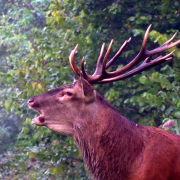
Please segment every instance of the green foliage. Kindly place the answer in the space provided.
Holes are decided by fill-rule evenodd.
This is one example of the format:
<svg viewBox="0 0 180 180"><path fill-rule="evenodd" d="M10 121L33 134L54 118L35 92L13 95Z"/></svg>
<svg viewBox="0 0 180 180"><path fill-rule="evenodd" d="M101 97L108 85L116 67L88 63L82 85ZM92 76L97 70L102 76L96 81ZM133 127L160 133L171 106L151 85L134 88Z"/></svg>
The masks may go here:
<svg viewBox="0 0 180 180"><path fill-rule="evenodd" d="M123 66L136 56L140 49L144 32L150 23L153 25L148 39L147 48L152 49L162 44L174 34L180 28L179 18L180 14L179 3L177 0L148 1L136 0L125 1L115 0L102 0L98 1L92 0L66 0L60 1L50 0L33 0L35 1L16 0L12 1L2 0L0 4L0 14L1 18L0 33L0 106L6 114L0 112L0 152L4 151L10 146L12 151L13 149L11 144L14 143L15 150L1 155L2 159L0 170L1 174L0 178L13 179L53 179L88 179L82 163L81 156L78 151L71 138L56 134L42 127L35 127L31 125L31 118L36 116L34 112L28 109L27 102L30 97L71 81L73 74L68 65L68 56L70 51L74 48L75 44L79 44L79 50L77 55L77 63L81 63L78 60L85 56L86 62L86 68L88 73L92 73L94 69L96 60L98 56L101 44L104 42L108 43L111 39L115 40L110 57L113 56L122 43L131 36L132 41L125 50L125 51L111 69L112 70L116 69L116 64L119 64L118 68ZM179 84L180 76L179 65L180 51L175 47L174 60L144 73L125 80L100 86L96 85L97 90L124 115L138 123L160 126L161 124L170 119L177 121L177 128L180 115L179 107L180 107Z"/></svg>
<svg viewBox="0 0 180 180"><path fill-rule="evenodd" d="M0 109L0 153L4 152L5 151L9 148L9 150L15 141L16 139L17 138L13 135L16 134L20 131L19 130L18 124L19 124L21 120L18 116L14 116L14 114L8 114L4 109Z"/></svg>

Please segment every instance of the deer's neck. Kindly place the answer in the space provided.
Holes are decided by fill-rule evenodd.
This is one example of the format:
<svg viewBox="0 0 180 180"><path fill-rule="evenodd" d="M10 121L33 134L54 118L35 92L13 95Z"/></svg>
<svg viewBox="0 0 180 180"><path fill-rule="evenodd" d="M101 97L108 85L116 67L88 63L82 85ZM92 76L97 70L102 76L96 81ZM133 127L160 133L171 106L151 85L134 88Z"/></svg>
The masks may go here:
<svg viewBox="0 0 180 180"><path fill-rule="evenodd" d="M74 138L76 143L79 147L82 152L83 157L86 165L91 175L94 179L98 180L107 179L105 180L123 179L127 179L124 174L131 174L135 169L139 164L139 159L137 162L137 157L139 157L143 144L141 133L141 127L136 125L132 122L129 121L114 110L105 102L98 103L96 107L92 107L88 109L84 114L83 120L79 120L75 126L75 133ZM92 112L88 110L92 108ZM134 169L131 169L132 166Z"/></svg>

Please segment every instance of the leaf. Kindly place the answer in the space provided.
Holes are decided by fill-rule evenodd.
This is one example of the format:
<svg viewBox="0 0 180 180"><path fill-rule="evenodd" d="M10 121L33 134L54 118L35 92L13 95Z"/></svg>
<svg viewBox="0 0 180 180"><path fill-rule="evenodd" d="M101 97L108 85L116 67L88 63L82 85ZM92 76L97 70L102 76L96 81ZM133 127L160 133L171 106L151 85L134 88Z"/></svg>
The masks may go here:
<svg viewBox="0 0 180 180"><path fill-rule="evenodd" d="M30 118L26 118L26 121L22 124L26 126L28 125L31 125L32 121Z"/></svg>
<svg viewBox="0 0 180 180"><path fill-rule="evenodd" d="M29 15L31 14L31 11L28 9L24 9L23 12L24 14Z"/></svg>
<svg viewBox="0 0 180 180"><path fill-rule="evenodd" d="M165 115L168 116L169 116L174 109L173 107L169 107L165 112Z"/></svg>
<svg viewBox="0 0 180 180"><path fill-rule="evenodd" d="M160 83L161 87L167 89L167 90L171 90L172 88L172 86L168 79L163 75L157 72L156 72L152 73L152 74L150 78L151 80L152 81Z"/></svg>
<svg viewBox="0 0 180 180"><path fill-rule="evenodd" d="M54 11L51 13L54 18L57 14L56 11Z"/></svg>
<svg viewBox="0 0 180 180"><path fill-rule="evenodd" d="M40 91L42 88L42 84L38 83L38 85L37 86Z"/></svg>
<svg viewBox="0 0 180 180"><path fill-rule="evenodd" d="M133 16L129 18L130 21L134 21L135 19L135 17Z"/></svg>
<svg viewBox="0 0 180 180"><path fill-rule="evenodd" d="M36 157L36 153L35 153L31 151L26 154L30 157L28 158L31 158L32 159Z"/></svg>
<svg viewBox="0 0 180 180"><path fill-rule="evenodd" d="M28 134L29 132L29 128L25 127L22 128L22 133L24 134Z"/></svg>
<svg viewBox="0 0 180 180"><path fill-rule="evenodd" d="M146 76L142 76L139 78L139 82L142 84L146 84L147 80L148 80Z"/></svg>
<svg viewBox="0 0 180 180"><path fill-rule="evenodd" d="M180 118L180 111L176 111L175 113L174 111L174 116L178 118Z"/></svg>
<svg viewBox="0 0 180 180"><path fill-rule="evenodd" d="M17 76L20 72L20 69L17 69L16 72Z"/></svg>
<svg viewBox="0 0 180 180"><path fill-rule="evenodd" d="M61 164L57 166L50 169L49 171L51 175L63 174L65 166L64 168L64 164Z"/></svg>
<svg viewBox="0 0 180 180"><path fill-rule="evenodd" d="M12 100L5 100L4 105L7 111L10 111L12 102L10 101Z"/></svg>
<svg viewBox="0 0 180 180"><path fill-rule="evenodd" d="M135 37L142 34L144 32L142 30L138 29L133 29L133 33Z"/></svg>

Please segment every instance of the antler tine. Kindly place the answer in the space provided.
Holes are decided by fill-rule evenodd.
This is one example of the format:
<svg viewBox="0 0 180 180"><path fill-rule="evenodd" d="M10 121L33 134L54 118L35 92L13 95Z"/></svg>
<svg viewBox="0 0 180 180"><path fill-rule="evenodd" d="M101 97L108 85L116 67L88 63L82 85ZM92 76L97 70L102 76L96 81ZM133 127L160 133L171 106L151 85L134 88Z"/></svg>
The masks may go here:
<svg viewBox="0 0 180 180"><path fill-rule="evenodd" d="M85 64L84 66L85 62L85 58L83 57L81 62L82 74L85 79L89 81L87 82L93 82L99 80L101 78L103 70L103 66L101 60L102 62L102 58L104 51L105 43L103 43L101 49L100 53L96 67L96 69L93 75L91 76L86 73L85 68Z"/></svg>
<svg viewBox="0 0 180 180"><path fill-rule="evenodd" d="M168 44L172 42L175 38L177 34L177 31L170 39L163 44L163 45L167 43Z"/></svg>
<svg viewBox="0 0 180 180"><path fill-rule="evenodd" d="M173 43L170 43L173 41L177 34L177 31L171 38L162 45L159 47L152 50L150 50L148 51L147 49L146 54L148 56L153 56L155 54L160 53L171 48L176 46L176 45L180 44L180 40L177 41Z"/></svg>
<svg viewBox="0 0 180 180"><path fill-rule="evenodd" d="M99 56L96 67L95 71L93 75L94 76L95 76L101 73L102 69L102 64L101 60L102 62L102 57L104 53L105 43L103 43L101 48Z"/></svg>
<svg viewBox="0 0 180 180"><path fill-rule="evenodd" d="M93 75L94 76L98 76L96 75L101 76L102 76L102 75L106 68L106 65L107 59L111 50L113 42L114 42L113 39L112 39L110 43L107 51L102 62L101 61L104 51L105 43L103 43L101 50L100 55L98 59L98 60L95 72Z"/></svg>
<svg viewBox="0 0 180 180"><path fill-rule="evenodd" d="M107 51L104 57L103 62L103 66L102 71L105 71L106 67L106 65L107 59L111 50L113 42L114 42L113 39L112 39L110 43Z"/></svg>
<svg viewBox="0 0 180 180"><path fill-rule="evenodd" d="M149 32L152 26L152 24L150 24L147 29L145 33L143 41L141 50L139 51L141 52L145 50L146 44L148 38Z"/></svg>
<svg viewBox="0 0 180 180"><path fill-rule="evenodd" d="M140 62L146 51L146 44L148 37L149 32L152 25L149 25L149 26L146 31L144 36L140 52L138 54L132 61L122 68L117 71L110 73L112 75L119 75L125 72L130 69L134 66Z"/></svg>
<svg viewBox="0 0 180 180"><path fill-rule="evenodd" d="M106 69L107 69L114 63L116 59L120 56L127 45L131 40L131 38L129 38L129 39L125 41L121 47L120 47L118 51L112 59L110 60L109 61L106 65Z"/></svg>
<svg viewBox="0 0 180 180"><path fill-rule="evenodd" d="M161 63L161 61L169 61L169 60L172 60L172 56L175 51L175 50L172 51L168 54L164 56L159 56L159 57L157 57L156 59L153 60L153 61L152 60L150 64L151 64L153 65L157 63ZM153 64L153 63L155 63Z"/></svg>
<svg viewBox="0 0 180 180"><path fill-rule="evenodd" d="M114 73L115 75L118 74L118 75L124 73L122 72L126 72L129 68L130 69L135 65L141 60L140 57L143 56L144 52L145 54L146 48L145 50L146 46L146 43L148 38L149 32L151 28L152 25L150 24L145 33L142 44L141 49L138 54L132 61L122 68Z"/></svg>
<svg viewBox="0 0 180 180"><path fill-rule="evenodd" d="M160 56L151 61L149 61L150 57L147 57L143 62L143 63L132 70L127 72L128 73L121 74L118 76L107 78L105 78L98 82L99 83L105 83L115 81L122 80L138 73L155 66L164 62L165 61L173 60L172 59L172 54L176 51L174 50L165 56Z"/></svg>
<svg viewBox="0 0 180 180"><path fill-rule="evenodd" d="M74 49L75 50L72 50L69 56L69 62L71 67L75 74L77 74L79 76L82 74L80 70L76 65L74 61L74 56L78 48L78 45L76 45Z"/></svg>
<svg viewBox="0 0 180 180"><path fill-rule="evenodd" d="M169 45L168 48L169 49L173 47L174 47L180 43L180 40L177 41ZM176 32L174 35L174 38L172 37L174 39L177 34ZM169 44L169 43L168 42L168 44Z"/></svg>
<svg viewBox="0 0 180 180"><path fill-rule="evenodd" d="M87 79L88 76L86 72L85 71L85 64L84 66L85 62L85 58L83 57L81 62L81 66L82 72L84 78Z"/></svg>
<svg viewBox="0 0 180 180"><path fill-rule="evenodd" d="M102 62L102 58L104 51L105 43L103 43L101 49L100 53L96 67L96 69L93 75L91 76L87 75L86 71L85 70L84 62L84 58L83 56L81 64L82 72L82 73L85 79L88 79L90 82L93 78L93 80L98 79L100 79L103 74L104 71L105 73L107 59L111 50L113 42L113 38L110 43L107 51L104 57L103 61Z"/></svg>
<svg viewBox="0 0 180 180"><path fill-rule="evenodd" d="M84 61L85 61L84 57L82 58L81 65L83 77L89 81L89 82L94 81L96 81L100 79L104 72L105 72L107 59L109 55L111 49L112 47L113 41L112 39L109 45L108 49L104 57L103 62L102 59L103 55L105 46L105 43L103 43L101 49L99 57L97 62L96 69L93 75L91 76L87 75L86 70L85 72L85 68Z"/></svg>

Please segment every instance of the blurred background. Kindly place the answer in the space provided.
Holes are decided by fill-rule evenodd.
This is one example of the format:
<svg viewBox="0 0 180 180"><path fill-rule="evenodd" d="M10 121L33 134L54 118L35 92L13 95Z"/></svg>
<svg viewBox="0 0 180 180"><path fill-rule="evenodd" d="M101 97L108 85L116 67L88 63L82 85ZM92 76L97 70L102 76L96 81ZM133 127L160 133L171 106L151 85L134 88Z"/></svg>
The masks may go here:
<svg viewBox="0 0 180 180"><path fill-rule="evenodd" d="M38 115L27 107L27 100L32 96L46 91L64 84L71 83L74 75L68 64L68 57L71 50L79 43L79 49L76 58L76 62L80 63L82 57L85 56L86 62L86 68L89 73L93 72L100 50L102 42L105 42L107 47L111 39L115 39L111 52L111 57L113 56L124 41L132 37L132 40L126 48L124 52L112 68L120 68L132 60L139 52L145 31L150 23L152 25L147 44L147 48L151 50L161 45L166 41L176 32L178 32L176 39L180 39L180 2L177 0L153 0L149 1L139 0L59 0L37 0L33 1L27 0L0 0L0 180L88 180L88 175L84 167L81 155L74 143L72 138L57 134L43 127L38 127L31 124L31 119ZM133 77L125 80L107 84L94 86L100 94L115 107L122 114L137 123L150 126L155 126L179 134L180 104L180 46L176 46L173 61L165 63Z"/></svg>

